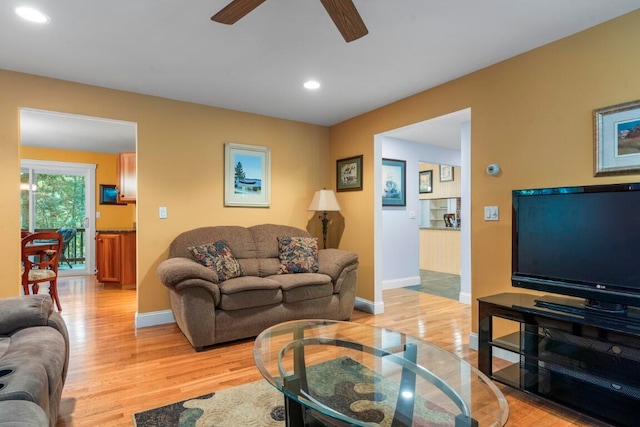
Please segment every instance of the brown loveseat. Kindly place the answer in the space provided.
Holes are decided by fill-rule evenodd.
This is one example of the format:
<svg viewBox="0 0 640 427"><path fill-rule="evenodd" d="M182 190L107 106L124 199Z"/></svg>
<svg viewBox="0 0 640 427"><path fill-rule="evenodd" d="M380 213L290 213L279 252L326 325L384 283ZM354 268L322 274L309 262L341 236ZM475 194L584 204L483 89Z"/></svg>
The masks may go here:
<svg viewBox="0 0 640 427"><path fill-rule="evenodd" d="M323 318L337 320L348 320L352 313L356 294L358 257L355 253L334 249L322 249L317 252L318 271L289 274L277 274L281 266L279 238L288 237L312 237L306 231L289 226L266 224L246 228L238 226L214 226L195 229L178 235L170 245L169 258L160 264L157 272L161 281L169 290L173 313L178 325L197 352L209 345L256 336L267 327L288 320L310 318ZM189 248L224 240L241 269L241 276L221 281L216 271L197 262Z"/></svg>

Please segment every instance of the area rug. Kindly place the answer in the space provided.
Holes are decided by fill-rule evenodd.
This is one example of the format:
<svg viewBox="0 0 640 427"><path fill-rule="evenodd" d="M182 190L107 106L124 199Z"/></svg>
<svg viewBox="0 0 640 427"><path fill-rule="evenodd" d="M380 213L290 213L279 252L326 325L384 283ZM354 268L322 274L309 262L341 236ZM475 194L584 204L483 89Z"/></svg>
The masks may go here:
<svg viewBox="0 0 640 427"><path fill-rule="evenodd" d="M211 394L134 414L134 426L139 427L211 427L215 426L278 427L284 426L284 416L283 395L266 381L263 380L221 390ZM314 398L339 410L343 413L374 426L389 427L393 419L395 405L399 389L399 385L391 381L385 380L366 367L348 357L344 357L307 368L308 383L313 385L310 391ZM417 396L414 412L414 426L427 427L440 427L454 424L455 415L421 396Z"/></svg>

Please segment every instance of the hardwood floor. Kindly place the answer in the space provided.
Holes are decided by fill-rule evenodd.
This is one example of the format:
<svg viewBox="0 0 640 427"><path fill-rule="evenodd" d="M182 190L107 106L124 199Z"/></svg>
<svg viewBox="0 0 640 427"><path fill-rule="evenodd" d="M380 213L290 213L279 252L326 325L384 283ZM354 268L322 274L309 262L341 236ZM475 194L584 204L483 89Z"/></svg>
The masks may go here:
<svg viewBox="0 0 640 427"><path fill-rule="evenodd" d="M143 328L136 331L134 327L136 292L106 287L96 282L93 276L60 279L58 286L63 309L62 314L68 326L71 343L69 372L63 393L58 427L75 426L131 426L133 413L259 379L261 375L254 366L252 354L253 340L245 340L215 347L199 353L194 351L175 324ZM476 352L468 348L471 310L469 306L444 298L404 289L384 291L385 313L377 316L357 311L353 315L353 321L402 331L434 343L467 360L476 365ZM509 401L510 415L507 426L606 426L504 386L498 385Z"/></svg>

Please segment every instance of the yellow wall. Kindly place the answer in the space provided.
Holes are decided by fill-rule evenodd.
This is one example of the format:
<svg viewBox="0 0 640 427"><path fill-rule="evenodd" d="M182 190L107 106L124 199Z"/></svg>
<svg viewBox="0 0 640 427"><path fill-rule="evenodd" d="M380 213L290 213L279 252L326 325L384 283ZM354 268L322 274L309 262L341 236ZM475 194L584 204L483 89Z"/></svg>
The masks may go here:
<svg viewBox="0 0 640 427"><path fill-rule="evenodd" d="M96 229L129 229L134 227L135 217L135 204L121 205L99 205L99 192L100 184L113 185L117 185L117 167L118 155L114 154L100 153L77 151L28 147L20 147L21 158L24 159L84 163L96 165L96 211L100 212L100 218L96 218Z"/></svg>
<svg viewBox="0 0 640 427"><path fill-rule="evenodd" d="M0 297L19 294L19 110L24 107L136 122L138 137L137 153L138 169L137 232L138 246L138 314L170 309L167 292L156 276L156 266L167 257L168 245L178 233L195 227L218 224L251 225L261 223L282 223L304 228L314 214L306 210L314 192L325 185L327 175L326 164L317 160L328 158L329 130L324 127L130 93L6 71L0 71L0 159L0 238L5 243L0 261ZM224 141L270 147L272 173L271 208L224 208L223 201ZM168 219L158 219L158 206L168 207Z"/></svg>
<svg viewBox="0 0 640 427"><path fill-rule="evenodd" d="M373 185L373 141L376 134L466 108L471 106L471 189L473 330L477 331L477 297L510 290L511 230L511 191L517 188L638 181L640 175L593 178L593 155L592 110L640 98L640 55L634 55L636 42L640 39L640 10L619 18L355 118L331 127L330 161L343 157L364 154L365 185L362 192L342 195L339 201L346 219L357 218L343 238L342 245L358 252L360 256L359 277L364 278L360 283L359 295L372 298L374 289L363 289L373 282ZM498 205L502 219L497 222L484 222L482 207L486 205ZM503 171L499 177L488 176L484 170L489 163L498 163Z"/></svg>

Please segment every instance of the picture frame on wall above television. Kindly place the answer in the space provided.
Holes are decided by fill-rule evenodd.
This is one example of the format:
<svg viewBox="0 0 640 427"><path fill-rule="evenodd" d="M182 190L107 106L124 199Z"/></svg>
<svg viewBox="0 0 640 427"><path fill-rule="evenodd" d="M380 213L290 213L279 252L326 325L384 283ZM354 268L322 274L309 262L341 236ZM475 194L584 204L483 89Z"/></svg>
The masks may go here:
<svg viewBox="0 0 640 427"><path fill-rule="evenodd" d="M595 165L594 176L605 176L610 175L633 174L640 172L640 100L634 101L597 109L593 113Z"/></svg>

